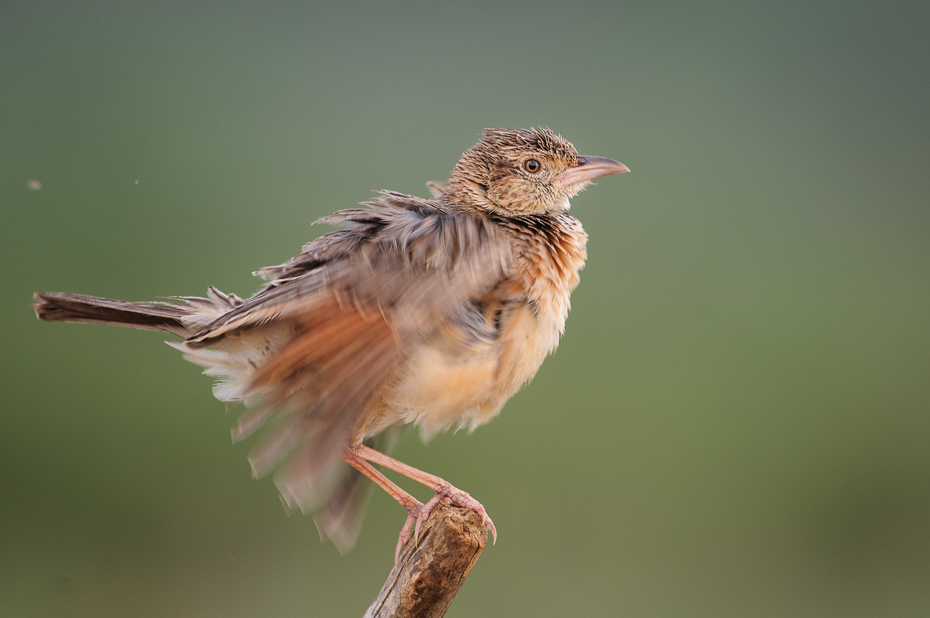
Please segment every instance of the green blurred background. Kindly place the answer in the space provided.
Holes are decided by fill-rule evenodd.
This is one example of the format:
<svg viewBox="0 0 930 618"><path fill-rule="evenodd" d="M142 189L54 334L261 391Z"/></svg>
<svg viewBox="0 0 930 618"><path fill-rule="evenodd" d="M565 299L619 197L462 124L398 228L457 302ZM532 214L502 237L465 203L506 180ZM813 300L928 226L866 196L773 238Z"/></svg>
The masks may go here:
<svg viewBox="0 0 930 618"><path fill-rule="evenodd" d="M485 551L448 616L930 616L930 15L927 3L545 2L516 3L9 2L0 7L0 324L0 615L116 617L361 616L388 573L403 512L388 496L375 494L359 544L347 557L319 541L311 518L286 516L270 480L252 481L246 457L250 445L228 443L234 413L211 397L210 381L161 342L164 335L105 327L39 324L28 307L33 290L72 291L134 300L203 293L208 283L244 296L258 289L251 270L284 261L321 230L310 222L388 188L426 196L424 180L441 180L484 127L550 126L586 153L623 160L634 173L605 179L573 202L590 235L589 256L562 346L495 422L471 435L444 435L425 447L411 431L395 452L401 459L446 477L484 502L501 532L499 543Z"/></svg>

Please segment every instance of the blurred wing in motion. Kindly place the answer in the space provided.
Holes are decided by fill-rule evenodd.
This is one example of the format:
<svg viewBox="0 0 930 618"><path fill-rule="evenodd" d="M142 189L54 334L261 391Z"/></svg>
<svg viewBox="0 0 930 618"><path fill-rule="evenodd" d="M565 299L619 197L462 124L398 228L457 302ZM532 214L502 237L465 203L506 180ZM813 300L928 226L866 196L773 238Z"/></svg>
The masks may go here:
<svg viewBox="0 0 930 618"><path fill-rule="evenodd" d="M319 221L346 226L306 244L302 253L287 263L255 273L272 281L260 292L210 323L176 346L192 361L207 368L206 373L222 378L215 390L218 397L230 401L244 400L252 408L243 415L233 435L240 440L266 424L270 428L250 456L254 476L263 476L283 463L275 480L288 506L308 512L349 499L353 491L345 482L338 456L346 443L365 438L352 432L373 398L391 381L409 351L428 338L446 320L471 306L471 301L492 289L506 275L512 260L511 242L487 219L443 211L432 202L388 191L366 208L344 210ZM335 505L325 515L331 522L320 530L335 529Z"/></svg>

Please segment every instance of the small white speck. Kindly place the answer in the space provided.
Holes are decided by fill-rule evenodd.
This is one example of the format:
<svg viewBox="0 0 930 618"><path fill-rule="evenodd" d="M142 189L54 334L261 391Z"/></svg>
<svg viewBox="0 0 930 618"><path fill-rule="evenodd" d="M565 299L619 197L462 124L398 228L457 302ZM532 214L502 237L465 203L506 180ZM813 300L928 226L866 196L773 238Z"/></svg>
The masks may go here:
<svg viewBox="0 0 930 618"><path fill-rule="evenodd" d="M28 188L32 190L40 190L41 188L41 182L37 180L33 179L30 179L27 184Z"/></svg>
<svg viewBox="0 0 930 618"><path fill-rule="evenodd" d="M135 180L134 183L136 185L140 184L139 183L139 180Z"/></svg>

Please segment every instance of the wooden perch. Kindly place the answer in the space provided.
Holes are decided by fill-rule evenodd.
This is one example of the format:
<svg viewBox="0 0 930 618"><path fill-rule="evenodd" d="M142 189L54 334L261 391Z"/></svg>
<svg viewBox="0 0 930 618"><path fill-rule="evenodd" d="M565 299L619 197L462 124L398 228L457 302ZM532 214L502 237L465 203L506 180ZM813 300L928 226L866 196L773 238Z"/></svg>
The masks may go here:
<svg viewBox="0 0 930 618"><path fill-rule="evenodd" d="M363 618L442 618L487 543L487 532L480 516L472 510L441 504L421 527L419 538L407 544L377 597Z"/></svg>

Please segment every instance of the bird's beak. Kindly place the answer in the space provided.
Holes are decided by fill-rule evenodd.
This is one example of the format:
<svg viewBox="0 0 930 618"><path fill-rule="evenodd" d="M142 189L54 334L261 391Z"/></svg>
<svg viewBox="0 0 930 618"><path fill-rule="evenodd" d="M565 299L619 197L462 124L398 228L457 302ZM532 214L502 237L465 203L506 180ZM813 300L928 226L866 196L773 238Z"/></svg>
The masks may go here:
<svg viewBox="0 0 930 618"><path fill-rule="evenodd" d="M631 170L622 163L608 158L592 156L577 156L578 165L567 170L555 176L552 180L564 186L573 185L577 183L590 181L598 177L627 172Z"/></svg>

